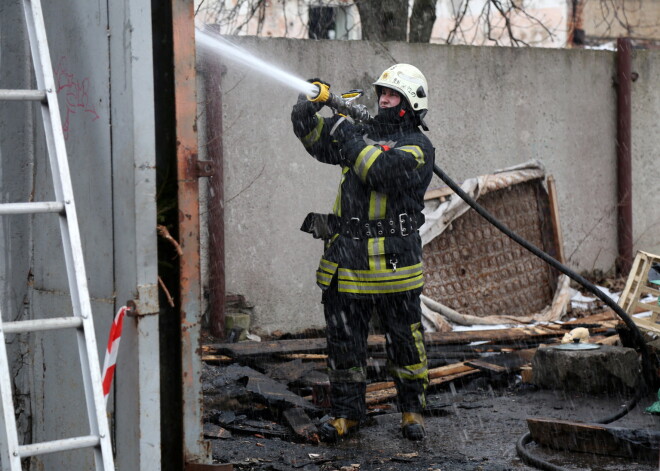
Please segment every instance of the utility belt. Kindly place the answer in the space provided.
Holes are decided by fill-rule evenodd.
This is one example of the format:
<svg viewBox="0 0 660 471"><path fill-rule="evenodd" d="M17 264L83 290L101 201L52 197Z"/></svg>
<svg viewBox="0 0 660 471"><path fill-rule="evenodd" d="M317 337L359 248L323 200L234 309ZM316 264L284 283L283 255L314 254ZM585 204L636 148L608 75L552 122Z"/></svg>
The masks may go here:
<svg viewBox="0 0 660 471"><path fill-rule="evenodd" d="M350 218L344 218L331 214L308 213L300 229L302 231L312 234L314 238L329 239L337 233L357 240L378 237L405 237L413 233L423 225L425 218L422 213L411 214L404 212L394 217L371 220L362 220L356 217Z"/></svg>

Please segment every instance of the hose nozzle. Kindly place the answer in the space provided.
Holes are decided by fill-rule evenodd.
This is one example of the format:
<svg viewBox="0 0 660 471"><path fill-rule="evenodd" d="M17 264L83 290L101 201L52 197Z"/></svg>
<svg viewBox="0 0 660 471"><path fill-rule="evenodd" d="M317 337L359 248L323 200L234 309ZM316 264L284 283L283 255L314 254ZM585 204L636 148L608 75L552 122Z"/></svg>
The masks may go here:
<svg viewBox="0 0 660 471"><path fill-rule="evenodd" d="M327 102L330 97L329 86L320 82L311 82L318 87L318 92L315 97L307 96L308 100L312 102Z"/></svg>
<svg viewBox="0 0 660 471"><path fill-rule="evenodd" d="M307 95L307 99L312 102L321 103L333 109L337 113L345 116L349 116L356 121L361 122L366 122L373 119L367 111L364 105L353 104L352 101L361 96L362 90L352 90L340 96L329 92L329 86L320 82L313 82L313 85L318 86L318 93L314 96Z"/></svg>

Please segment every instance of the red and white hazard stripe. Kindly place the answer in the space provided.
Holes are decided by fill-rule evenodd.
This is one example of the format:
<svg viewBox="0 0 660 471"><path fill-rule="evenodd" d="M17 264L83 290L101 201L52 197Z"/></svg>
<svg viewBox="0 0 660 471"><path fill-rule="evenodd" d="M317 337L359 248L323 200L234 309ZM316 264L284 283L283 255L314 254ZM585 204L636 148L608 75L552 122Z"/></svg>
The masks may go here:
<svg viewBox="0 0 660 471"><path fill-rule="evenodd" d="M104 362L102 377L103 391L106 402L107 404L107 401L114 374L119 346L121 337L123 320L128 308L124 305L117 313L111 327L106 352Z"/></svg>

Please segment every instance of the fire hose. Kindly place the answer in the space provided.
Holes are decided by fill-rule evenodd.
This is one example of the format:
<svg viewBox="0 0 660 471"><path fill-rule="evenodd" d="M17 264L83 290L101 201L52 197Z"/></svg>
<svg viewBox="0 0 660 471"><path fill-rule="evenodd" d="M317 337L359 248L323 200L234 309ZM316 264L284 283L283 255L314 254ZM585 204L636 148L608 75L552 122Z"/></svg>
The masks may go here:
<svg viewBox="0 0 660 471"><path fill-rule="evenodd" d="M630 411L642 396L656 381L654 372L648 348L640 331L629 315L616 303L593 284L552 257L510 230L474 200L436 164L433 165L434 173L452 190L481 216L507 236L527 250L576 282L598 298L618 315L632 333L633 340L639 349L642 359L642 377L643 381L633 399L618 413L599 421L599 423L608 423L618 419ZM322 102L340 114L349 116L358 122L368 123L372 118L364 105L353 104L353 100L363 93L357 89L340 96L330 92L328 85L318 82L313 82L319 89L316 96L308 96L309 101ZM562 470L562 468L532 457L525 451L525 444L531 441L530 433L525 433L517 443L517 450L523 460L542 469L553 470Z"/></svg>

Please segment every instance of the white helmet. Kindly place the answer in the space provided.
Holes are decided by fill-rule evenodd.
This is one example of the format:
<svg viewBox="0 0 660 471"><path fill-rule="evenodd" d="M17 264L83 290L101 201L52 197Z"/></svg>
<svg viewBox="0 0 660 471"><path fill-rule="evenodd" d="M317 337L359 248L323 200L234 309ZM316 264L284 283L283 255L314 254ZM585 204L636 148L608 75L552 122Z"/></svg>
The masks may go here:
<svg viewBox="0 0 660 471"><path fill-rule="evenodd" d="M428 87L426 79L419 69L409 64L396 64L384 71L378 80L373 84L376 88L377 93L379 94L378 88L382 86L393 89L401 94L409 103L413 111L417 112L428 109Z"/></svg>

